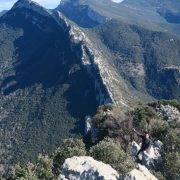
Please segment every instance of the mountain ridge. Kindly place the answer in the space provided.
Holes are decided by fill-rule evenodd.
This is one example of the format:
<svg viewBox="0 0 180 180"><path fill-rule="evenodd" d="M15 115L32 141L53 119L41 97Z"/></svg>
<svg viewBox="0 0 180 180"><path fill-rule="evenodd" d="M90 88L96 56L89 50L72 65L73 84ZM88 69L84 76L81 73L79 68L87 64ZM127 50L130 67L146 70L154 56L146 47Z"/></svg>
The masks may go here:
<svg viewBox="0 0 180 180"><path fill-rule="evenodd" d="M49 13L47 9L43 7L39 4L31 0L19 0L13 5L12 10L15 9L21 8L30 9L39 13L39 14L49 16Z"/></svg>
<svg viewBox="0 0 180 180"><path fill-rule="evenodd" d="M63 0L59 3L61 4L55 9L63 13L66 17L80 25L81 27L88 28L94 27L104 23L109 19L107 18L96 11L95 11L90 7L88 5L84 4L84 1L76 0L77 1L69 0Z"/></svg>
<svg viewBox="0 0 180 180"><path fill-rule="evenodd" d="M109 19L120 19L125 23L133 24L136 25L143 26L148 29L152 30L161 31L172 33L176 33L179 37L179 24L168 23L166 19L162 16L160 14L154 7L150 5L145 8L141 4L130 2L132 1L124 1L120 3L116 3L110 0L103 0L99 1L95 0L91 0L87 1L88 0L79 1L81 0L74 1L70 1L64 0L62 4L60 3L59 7L57 8L63 13L67 14L71 12L76 11L78 7L84 7L89 8L93 11ZM72 9L68 9L66 13L65 10L60 8L61 7L65 7L66 4L69 8L72 7L70 8ZM85 16L87 12L83 12L80 17L81 19ZM76 23L81 26L80 21L76 20ZM66 16L71 19L72 17ZM79 14L81 11L80 10L79 8Z"/></svg>
<svg viewBox="0 0 180 180"><path fill-rule="evenodd" d="M0 51L1 59L0 64L1 68L0 79L0 97L1 101L0 106L2 110L0 115L1 121L0 127L4 130L0 137L2 146L1 149L2 154L1 159L2 165L12 164L18 161L26 161L30 159L34 160L41 151L50 152L57 147L62 139L71 136L75 136L79 133L83 134L83 129L84 119L87 114L91 115L95 112L98 105L98 95L95 90L93 83L81 62L81 50L78 44L72 43L69 34L69 26L60 27L52 16L45 16L29 9L23 8L14 8L0 18L0 32L1 38ZM103 92L103 85L101 89Z"/></svg>
<svg viewBox="0 0 180 180"><path fill-rule="evenodd" d="M103 16L96 10L103 5L104 0L98 2L99 7L93 8L98 1L88 1L90 3L95 2L87 8L86 1L81 1L86 8L78 8L78 13L85 12L81 18L84 22L79 23L75 16L75 20L57 9L49 11L36 3L28 0L20 0L15 4L13 8L0 18L0 70L0 106L1 110L0 115L1 122L0 127L3 131L0 137L2 146L0 160L5 164L12 164L21 161L35 160L37 155L44 152L51 153L61 142L61 140L67 137L76 137L80 134L83 135L86 115L94 115L98 106L110 103L119 106L123 109L127 108L132 109L137 102L151 101L155 99L180 99L179 91L180 87L179 82L180 75L179 71L180 43L179 37L168 32L163 32L146 28L130 22L125 23L118 15L114 18L111 16L105 16L108 6L106 5L102 7L106 12ZM88 14L90 6L93 10L93 14ZM89 28L83 28L85 20ZM103 17L103 21L99 22L99 17ZM115 9L120 6L115 3ZM114 6L114 4L107 0L110 4ZM91 19L97 19L96 23Z"/></svg>

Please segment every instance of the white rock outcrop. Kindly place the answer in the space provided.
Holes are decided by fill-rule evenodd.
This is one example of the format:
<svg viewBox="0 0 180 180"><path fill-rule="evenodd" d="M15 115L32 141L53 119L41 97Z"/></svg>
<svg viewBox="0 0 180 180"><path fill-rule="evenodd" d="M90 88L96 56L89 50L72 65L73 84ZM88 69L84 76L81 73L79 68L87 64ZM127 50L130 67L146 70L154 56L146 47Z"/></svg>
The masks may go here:
<svg viewBox="0 0 180 180"><path fill-rule="evenodd" d="M85 119L85 133L84 131L85 135L86 135L91 132L92 126L92 118L90 116L86 116Z"/></svg>
<svg viewBox="0 0 180 180"><path fill-rule="evenodd" d="M128 108L128 104L126 99L122 92L124 92L127 96L128 88L128 87L124 81L118 74L118 73L115 69L109 62L107 55L105 55L101 49L93 43L92 39L88 37L88 36L82 29L71 22L58 11L56 11L53 16L60 26L62 27L62 21L64 22L63 24L64 26L65 24L66 30L68 26L70 36L72 42L77 44L81 44L82 54L82 59L81 57L82 64L86 69L90 76L93 80L95 85L95 89L97 92L97 101L98 101L100 105L111 103L115 104L116 105L122 105ZM122 87L123 84L123 89Z"/></svg>
<svg viewBox="0 0 180 180"><path fill-rule="evenodd" d="M139 158L142 162L142 164L148 167L150 166L154 166L155 161L156 162L160 162L162 158L161 159L161 155L160 153L162 145L163 145L161 141L157 141L155 142L154 142L148 150L149 151L146 151L142 153L140 153ZM131 149L131 153L133 157L135 157L140 148L140 144L139 146L134 140L132 143Z"/></svg>
<svg viewBox="0 0 180 180"><path fill-rule="evenodd" d="M62 173L59 178L59 180L157 180L157 178L152 174L150 172L146 167L139 164L138 164L137 168L124 175L120 176L119 175L116 170L114 170L111 166L95 160L91 157L84 156L76 157L77 156L70 158L66 159L66 160L62 167Z"/></svg>
<svg viewBox="0 0 180 180"><path fill-rule="evenodd" d="M150 172L146 167L139 164L138 163L138 168L133 170L124 176L119 179L122 180L158 180L155 176L150 173Z"/></svg>
<svg viewBox="0 0 180 180"><path fill-rule="evenodd" d="M160 107L157 107L156 109L159 113L159 114L165 118L169 123L175 123L180 124L180 113L178 109L177 108L170 105L162 105L161 103Z"/></svg>
<svg viewBox="0 0 180 180"><path fill-rule="evenodd" d="M114 170L111 166L95 160L91 157L83 156L79 157L74 157L66 159L66 160L62 167L62 173L60 177L60 180L66 180L64 179L73 180L98 180L96 179L103 180L116 180L120 177L119 176L116 170Z"/></svg>

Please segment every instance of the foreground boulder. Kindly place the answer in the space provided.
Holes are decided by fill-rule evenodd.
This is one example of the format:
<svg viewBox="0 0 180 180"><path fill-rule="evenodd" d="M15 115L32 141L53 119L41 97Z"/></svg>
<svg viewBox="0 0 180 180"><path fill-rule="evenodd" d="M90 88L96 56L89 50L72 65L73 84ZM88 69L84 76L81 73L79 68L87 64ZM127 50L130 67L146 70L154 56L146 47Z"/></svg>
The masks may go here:
<svg viewBox="0 0 180 180"><path fill-rule="evenodd" d="M111 166L95 160L91 157L82 156L80 157L74 157L66 159L66 160L62 167L62 174L60 178L62 180L68 179L69 180L94 180L98 179L107 180L116 180L120 177L119 176L116 170L114 170Z"/></svg>
<svg viewBox="0 0 180 180"><path fill-rule="evenodd" d="M78 157L74 156L76 157L69 158L65 160L65 162L62 167L62 173L60 176L59 180L157 180L157 178L153 175L150 172L146 167L139 164L138 163L137 169L135 169L124 175L120 176L119 175L116 170L114 170L111 166L95 160L91 157L83 156Z"/></svg>
<svg viewBox="0 0 180 180"><path fill-rule="evenodd" d="M139 164L138 163L138 168L133 170L124 176L120 177L120 180L158 180L155 176L150 173L150 172L146 167Z"/></svg>

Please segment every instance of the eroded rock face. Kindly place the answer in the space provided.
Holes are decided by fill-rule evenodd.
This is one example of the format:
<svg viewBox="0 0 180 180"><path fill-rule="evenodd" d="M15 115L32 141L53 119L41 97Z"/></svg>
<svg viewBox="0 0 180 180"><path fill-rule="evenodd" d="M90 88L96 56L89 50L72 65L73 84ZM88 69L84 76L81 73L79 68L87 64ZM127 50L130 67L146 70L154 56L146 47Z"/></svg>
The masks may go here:
<svg viewBox="0 0 180 180"><path fill-rule="evenodd" d="M157 178L149 172L149 171L146 167L139 164L138 163L138 168L133 170L124 176L119 179L122 180L157 180Z"/></svg>
<svg viewBox="0 0 180 180"><path fill-rule="evenodd" d="M150 172L146 167L139 164L138 164L137 168L133 170L125 175L119 176L116 170L114 170L111 166L95 160L91 157L83 156L79 157L74 157L67 159L66 160L62 167L62 173L59 178L59 180L157 180L157 178L153 175Z"/></svg>
<svg viewBox="0 0 180 180"><path fill-rule="evenodd" d="M170 105L159 105L161 106L156 108L156 109L159 113L159 114L165 118L169 123L173 123L180 124L180 113L178 109L177 108Z"/></svg>
<svg viewBox="0 0 180 180"><path fill-rule="evenodd" d="M111 166L95 160L91 157L83 156L79 157L74 157L66 159L66 160L62 167L62 173L60 179L79 180L94 180L98 179L107 180L116 180L120 177L119 176L116 170L114 170Z"/></svg>
<svg viewBox="0 0 180 180"><path fill-rule="evenodd" d="M110 103L116 103L114 99L115 99L114 90L112 90L111 83L112 79L115 75L111 73L113 72L109 70L109 65L105 60L102 54L94 48L94 45L86 35L78 26L72 25L69 23L68 19L64 16L58 11L54 13L54 17L60 26L63 27L69 28L69 36L71 37L71 41L76 44L81 44L82 56L80 57L83 67L85 67L91 79L94 81L95 89L97 92L96 100L99 101L99 105ZM119 101L122 102L122 99Z"/></svg>
<svg viewBox="0 0 180 180"><path fill-rule="evenodd" d="M151 146L149 150L145 151L139 155L139 158L142 162L142 164L148 167L150 166L154 166L155 161L156 162L160 162L161 160L161 155L160 153L162 145L163 145L161 141L157 141L155 142L151 145ZM135 157L140 148L140 144L139 146L136 142L132 142L131 152L133 157Z"/></svg>
<svg viewBox="0 0 180 180"><path fill-rule="evenodd" d="M85 135L86 135L91 132L92 128L92 118L90 116L86 116L85 119L85 133L84 131Z"/></svg>

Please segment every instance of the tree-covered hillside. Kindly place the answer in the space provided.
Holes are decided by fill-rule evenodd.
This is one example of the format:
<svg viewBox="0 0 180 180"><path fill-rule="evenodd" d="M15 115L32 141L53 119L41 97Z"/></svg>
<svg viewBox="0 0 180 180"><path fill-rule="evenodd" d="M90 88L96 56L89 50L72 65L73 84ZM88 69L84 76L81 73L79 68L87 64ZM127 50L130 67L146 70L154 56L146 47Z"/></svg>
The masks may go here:
<svg viewBox="0 0 180 180"><path fill-rule="evenodd" d="M143 93L148 94L154 98L161 99L180 99L180 87L179 80L180 76L179 69L180 64L179 60L180 54L180 41L178 37L166 33L147 30L138 26L125 24L119 21L111 20L105 24L98 27L92 30L95 34L97 39L100 39L101 43L106 46L107 49L113 57L109 59L110 63L114 65L120 76L122 76L133 89L139 91L139 93Z"/></svg>
<svg viewBox="0 0 180 180"><path fill-rule="evenodd" d="M124 0L122 4L133 7L140 8L138 9L142 8L156 10L154 11L158 13L169 23L176 24L180 24L180 1L174 0L139 0L135 1L131 0Z"/></svg>
<svg viewBox="0 0 180 180"><path fill-rule="evenodd" d="M89 147L85 145L82 139L74 139L72 138L63 140L62 144L50 155L40 154L37 159L36 163L26 163L28 164L19 163L9 169L9 173L5 176L12 180L21 179L31 179L35 180L44 179L55 180L60 178L62 174L72 179L69 174L75 169L71 168L69 172L67 171L68 167L64 165L66 159L76 156L90 156L97 160L111 165L120 175L124 175L137 167L137 161L132 156L133 142L140 142L140 139L133 129L136 128L141 135L147 130L150 135L151 145L158 143L162 144L160 152L157 148L156 147L154 152L158 157L160 153L160 158L154 159L153 162L153 166L147 166L149 170L157 179L162 180L170 179L174 180L179 179L180 165L179 157L180 139L179 119L178 114L180 114L180 101L156 101L148 104L138 105L132 110L123 111L122 108L111 105L106 105L99 107L96 114L91 120L91 127L88 132ZM87 163L83 163L81 168L78 168L85 174L89 174ZM94 176L84 176L79 173L75 173L79 176L86 180L93 179ZM75 162L72 167L76 168L79 162ZM133 172L135 179L140 177ZM172 115L167 112L173 110ZM151 157L153 157L153 152L151 148ZM146 175L142 180L147 179ZM85 171L83 168L85 165ZM95 174L98 174L97 170ZM126 179L125 177L120 179ZM148 155L146 151L146 156ZM108 171L107 173L112 173Z"/></svg>
<svg viewBox="0 0 180 180"><path fill-rule="evenodd" d="M180 34L179 29L178 16L179 18L179 2L167 0L162 2L160 1L147 0L149 1L141 0L126 0L121 3L116 3L110 0L75 0L77 1L71 0L63 0L57 9L63 12L67 17L76 22L80 26L84 27L83 22L86 18L86 24L90 27L97 26L92 21L101 19L100 15L109 19L118 19L126 23L133 24L144 27L151 30L155 30L172 33ZM105 21L100 20L101 24ZM88 24L89 21L89 26Z"/></svg>
<svg viewBox="0 0 180 180"><path fill-rule="evenodd" d="M68 28L64 29L58 25L56 21L49 15L45 16L38 13L30 9L22 8L16 8L11 10L4 16L0 18L0 110L0 127L1 131L0 136L0 160L2 164L7 163L12 163L17 160L24 161L28 159L34 159L39 152L50 152L60 143L62 138L73 136L83 132L84 117L88 114L94 114L98 103L96 100L97 95L94 89L94 85L81 63L81 51L79 45L74 45L70 40ZM71 50L73 45L76 51Z"/></svg>

